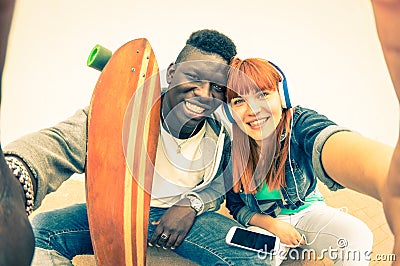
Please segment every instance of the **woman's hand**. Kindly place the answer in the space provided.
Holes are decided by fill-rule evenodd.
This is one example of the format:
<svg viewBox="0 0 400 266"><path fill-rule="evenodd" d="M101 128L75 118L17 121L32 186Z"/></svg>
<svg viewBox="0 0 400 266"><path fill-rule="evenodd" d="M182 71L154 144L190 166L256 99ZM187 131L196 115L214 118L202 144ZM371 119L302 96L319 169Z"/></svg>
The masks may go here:
<svg viewBox="0 0 400 266"><path fill-rule="evenodd" d="M281 242L282 243L289 246L290 247L297 247L302 245L305 244L305 240L297 230L290 224L286 222L278 220L279 219L274 219L273 225L270 227L269 231L279 237Z"/></svg>
<svg viewBox="0 0 400 266"><path fill-rule="evenodd" d="M279 237L281 242L282 243L290 247L297 247L305 244L305 240L295 228L290 224L286 222L277 219L270 216L257 213L251 218L249 224L257 226L263 228L275 235Z"/></svg>

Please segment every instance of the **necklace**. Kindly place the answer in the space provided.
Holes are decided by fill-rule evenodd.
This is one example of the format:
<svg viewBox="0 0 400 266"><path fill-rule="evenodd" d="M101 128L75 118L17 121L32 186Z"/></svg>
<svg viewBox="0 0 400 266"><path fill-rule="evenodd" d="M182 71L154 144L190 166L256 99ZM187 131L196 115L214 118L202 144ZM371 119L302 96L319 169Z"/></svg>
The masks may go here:
<svg viewBox="0 0 400 266"><path fill-rule="evenodd" d="M178 143L178 142L172 134L167 122L165 118L164 117L162 109L161 111L161 116L164 123L165 124L168 131L167 132L168 134L177 146L176 153L180 154L181 152L182 147L194 134L194 133L197 129L198 125L196 125L196 126L187 139L186 139L180 143Z"/></svg>

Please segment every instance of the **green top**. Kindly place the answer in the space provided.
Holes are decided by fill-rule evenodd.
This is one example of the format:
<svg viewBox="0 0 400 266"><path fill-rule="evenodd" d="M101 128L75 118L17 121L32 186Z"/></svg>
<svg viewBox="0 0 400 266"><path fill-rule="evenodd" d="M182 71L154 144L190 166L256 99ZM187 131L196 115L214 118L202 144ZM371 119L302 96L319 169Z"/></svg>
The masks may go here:
<svg viewBox="0 0 400 266"><path fill-rule="evenodd" d="M288 215L297 213L307 208L313 204L314 203L320 201L324 201L322 194L317 190L319 189L315 189L315 191L305 198L304 202L305 202L303 205L298 208L294 210L286 208L281 208L281 212L278 214L284 215ZM268 186L264 184L261 190L256 193L255 196L256 200L281 200L281 194L280 190L274 188L271 192L268 187Z"/></svg>

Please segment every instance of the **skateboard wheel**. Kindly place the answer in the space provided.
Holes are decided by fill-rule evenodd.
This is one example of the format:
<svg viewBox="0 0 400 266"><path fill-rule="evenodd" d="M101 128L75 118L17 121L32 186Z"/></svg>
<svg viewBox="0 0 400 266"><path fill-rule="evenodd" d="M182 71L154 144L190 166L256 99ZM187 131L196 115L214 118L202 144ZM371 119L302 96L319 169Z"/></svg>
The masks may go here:
<svg viewBox="0 0 400 266"><path fill-rule="evenodd" d="M91 51L87 60L87 66L91 67L97 70L102 71L104 67L112 56L112 52L106 48L102 46L97 44Z"/></svg>

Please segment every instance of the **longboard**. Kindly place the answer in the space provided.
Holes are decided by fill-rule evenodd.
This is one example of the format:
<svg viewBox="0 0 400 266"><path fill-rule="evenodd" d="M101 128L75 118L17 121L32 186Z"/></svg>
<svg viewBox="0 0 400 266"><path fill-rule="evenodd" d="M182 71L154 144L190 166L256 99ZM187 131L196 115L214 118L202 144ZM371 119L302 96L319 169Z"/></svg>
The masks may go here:
<svg viewBox="0 0 400 266"><path fill-rule="evenodd" d="M150 203L151 189L159 130L160 112L160 82L158 66L152 48L146 39L137 39L127 43L121 47L96 69L102 70L93 93L89 110L87 157L86 174L86 194L89 223L96 264L102 266L137 265L146 265L146 257L147 237ZM93 60L93 53L88 61Z"/></svg>

